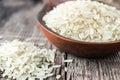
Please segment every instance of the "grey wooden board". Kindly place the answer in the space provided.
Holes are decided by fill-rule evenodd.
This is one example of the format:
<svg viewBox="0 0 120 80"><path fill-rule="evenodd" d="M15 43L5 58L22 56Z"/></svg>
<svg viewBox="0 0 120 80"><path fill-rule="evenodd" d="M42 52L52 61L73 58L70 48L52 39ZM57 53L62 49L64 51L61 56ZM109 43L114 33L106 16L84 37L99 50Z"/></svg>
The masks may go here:
<svg viewBox="0 0 120 80"><path fill-rule="evenodd" d="M3 36L3 40L0 41L2 42L4 40L9 40L11 41L15 39L24 40L29 38L36 43L44 43L45 45L43 47L52 49L55 48L44 36L40 31L36 24L37 16L38 12L41 11L42 7L44 6L43 4L39 4L35 6L29 3L25 4L27 2L25 1L21 1L21 6L17 5L16 4L16 8L18 8L22 6L26 6L24 8L19 11L14 10L14 8L10 8L11 14L7 15L4 15L10 12L5 9L3 9L0 11L1 17L2 17L0 21L1 21L0 30L0 36ZM64 54L61 54L61 52L57 50L56 52L56 56L55 63L58 64L65 65L62 62L62 61L64 58ZM59 74L62 75L63 80L64 78L64 71L61 69L57 69L55 70L54 71L55 75ZM55 77L50 77L52 78L48 78L48 80L55 80ZM2 78L0 80L6 80L8 79ZM8 3L7 5L10 5L14 3ZM2 5L0 5L3 7L6 5Z"/></svg>
<svg viewBox="0 0 120 80"><path fill-rule="evenodd" d="M28 2L24 0L20 0L23 1L19 3L19 5L17 5L18 3L13 0L14 2L14 5L12 5L13 3L6 3L6 1L0 5L0 36L3 36L3 40L12 40L17 39L24 40L28 38L30 38L36 43L43 43L46 45L42 46L48 48L52 49L56 48L55 46L51 44L38 28L36 24L37 15L40 10L42 9L43 5L44 4L32 5L32 3L26 3ZM68 70L66 73L62 68L54 70L55 75L59 74L63 75L62 76L61 80L120 80L120 54L114 55L114 56L102 59L91 59L79 58L69 54L63 53L58 50L56 52L56 57L55 62L56 64L60 64L64 66L67 66ZM73 59L73 61L74 62L65 64L62 61L65 59ZM45 79L48 80L55 80L55 77L50 77L52 78ZM6 80L8 79L2 78L0 80ZM23 6L23 8L19 8L22 6ZM14 8L12 7L9 6L14 6ZM17 7L17 11L16 9Z"/></svg>

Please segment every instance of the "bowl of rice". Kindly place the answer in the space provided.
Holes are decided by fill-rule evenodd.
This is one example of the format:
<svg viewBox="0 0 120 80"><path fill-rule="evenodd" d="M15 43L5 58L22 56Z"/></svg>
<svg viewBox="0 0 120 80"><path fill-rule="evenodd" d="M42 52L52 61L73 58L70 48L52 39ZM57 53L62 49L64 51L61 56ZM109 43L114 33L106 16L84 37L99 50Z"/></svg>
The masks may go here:
<svg viewBox="0 0 120 80"><path fill-rule="evenodd" d="M48 39L48 40L61 50L78 56L83 57L89 57L89 58L93 57L106 56L117 53L120 51L120 11L118 10L114 7L95 1L83 1L80 0L76 1L68 1L61 4L60 4L49 11L45 11L45 10L39 13L38 18L38 22L37 22L40 29Z"/></svg>

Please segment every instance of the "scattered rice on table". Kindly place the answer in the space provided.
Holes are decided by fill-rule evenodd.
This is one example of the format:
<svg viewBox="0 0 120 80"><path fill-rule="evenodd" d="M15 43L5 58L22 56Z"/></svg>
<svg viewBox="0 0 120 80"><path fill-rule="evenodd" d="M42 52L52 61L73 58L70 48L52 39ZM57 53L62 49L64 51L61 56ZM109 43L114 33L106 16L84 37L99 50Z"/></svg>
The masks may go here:
<svg viewBox="0 0 120 80"><path fill-rule="evenodd" d="M57 75L56 78L58 80L61 78L61 75Z"/></svg>
<svg viewBox="0 0 120 80"><path fill-rule="evenodd" d="M16 40L15 40L11 42L8 42L10 41L4 43L3 42L1 46L0 47L0 70L2 70L4 72L2 76L4 76L2 77L8 76L8 78L12 78L18 80L26 80L24 79L28 78L28 80L35 80L35 78L40 78L40 80L44 80L42 79L49 77L53 75L52 71L53 69L52 65L54 62L55 50L45 49L47 48L43 48L39 49L41 48L35 46L34 43L30 42L24 42Z"/></svg>

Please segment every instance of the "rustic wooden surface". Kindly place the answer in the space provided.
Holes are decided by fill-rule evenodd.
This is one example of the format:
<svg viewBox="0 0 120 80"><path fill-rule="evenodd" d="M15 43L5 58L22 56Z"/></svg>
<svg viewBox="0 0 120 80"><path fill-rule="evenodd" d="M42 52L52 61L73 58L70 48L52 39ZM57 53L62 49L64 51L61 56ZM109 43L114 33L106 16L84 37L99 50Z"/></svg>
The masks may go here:
<svg viewBox="0 0 120 80"><path fill-rule="evenodd" d="M43 5L44 4L38 4L34 5L33 3L27 1L31 1L29 0L19 0L19 2L16 1L18 0L0 0L0 36L3 36L3 40L10 40L17 39L24 40L28 38L31 38L33 41L37 43L41 42L45 44L44 47L53 49L56 46L53 46L39 30L36 24L37 15L40 10L42 9ZM79 58L69 54L60 52L58 49L56 52L56 58L55 60L56 64L62 64L62 65L67 67L69 71L65 72L63 68L55 70L54 69L55 75L59 74L63 75L62 76L61 80L120 80L120 54L117 54L113 56L101 59L91 59ZM65 59L73 59L73 61L74 62L65 64L62 61ZM50 77L52 78L45 79L48 80L55 80L55 77ZM1 80L8 80L6 79L0 79ZM1 42L3 41L1 40L0 40ZM10 2L7 2L8 1Z"/></svg>

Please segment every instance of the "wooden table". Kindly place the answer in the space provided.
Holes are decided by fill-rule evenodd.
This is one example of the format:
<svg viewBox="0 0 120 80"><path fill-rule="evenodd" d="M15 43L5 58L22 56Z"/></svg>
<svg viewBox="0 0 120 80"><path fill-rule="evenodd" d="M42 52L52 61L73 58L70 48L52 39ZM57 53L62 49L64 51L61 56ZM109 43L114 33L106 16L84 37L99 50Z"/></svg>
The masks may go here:
<svg viewBox="0 0 120 80"><path fill-rule="evenodd" d="M41 42L45 44L44 47L52 49L56 47L52 45L40 31L37 26L36 23L36 19L38 12L42 9L43 5L41 4L33 5L30 1L28 4L27 0L22 0L18 2L16 1L18 0L7 0L10 2L6 2L6 0L2 0L4 1L0 2L0 36L3 36L3 40L10 40L17 39L24 40L28 38L30 38L36 43ZM64 69L57 69L54 71L56 75L59 74L63 75L62 76L61 80L120 80L120 54L117 54L113 56L102 59L91 59L79 58L72 55L65 53L61 53L58 49L56 52L56 56L55 63L58 64L62 64L62 65L67 67L68 69L68 71L66 73ZM65 59L73 59L73 61L74 62L70 63L65 64L61 61ZM45 79L48 80L55 80L55 77L50 77L52 78ZM0 79L1 80L7 80L5 79Z"/></svg>

